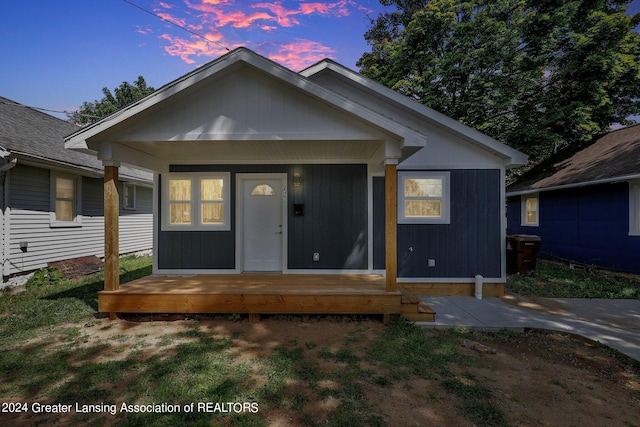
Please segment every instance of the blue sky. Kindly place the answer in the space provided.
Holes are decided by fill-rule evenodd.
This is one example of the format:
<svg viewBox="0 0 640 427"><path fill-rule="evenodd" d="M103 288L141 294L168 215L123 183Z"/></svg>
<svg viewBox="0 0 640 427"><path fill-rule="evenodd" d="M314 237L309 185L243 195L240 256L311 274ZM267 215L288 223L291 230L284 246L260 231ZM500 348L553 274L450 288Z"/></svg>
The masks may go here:
<svg viewBox="0 0 640 427"><path fill-rule="evenodd" d="M112 89L124 81L132 82L140 75L144 76L148 84L157 88L224 54L224 46L230 49L245 46L296 71L327 57L353 69L358 58L368 49L363 36L369 25L369 17L375 17L384 9L377 0L274 0L254 1L232 0L127 0L140 7L217 42L208 43L122 0L12 0L4 3L0 15L0 51L2 55L0 70L0 95L29 106L68 111L77 109L83 102L102 98L101 88L106 87ZM630 14L640 12L640 0L633 0L629 9ZM65 119L65 114L53 114Z"/></svg>

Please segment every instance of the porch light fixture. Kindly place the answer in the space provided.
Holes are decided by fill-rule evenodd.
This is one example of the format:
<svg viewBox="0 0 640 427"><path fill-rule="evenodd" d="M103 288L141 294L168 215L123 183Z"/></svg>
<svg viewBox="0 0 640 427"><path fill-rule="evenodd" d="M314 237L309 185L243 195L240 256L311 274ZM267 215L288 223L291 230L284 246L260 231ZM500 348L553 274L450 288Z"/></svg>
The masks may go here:
<svg viewBox="0 0 640 427"><path fill-rule="evenodd" d="M293 186L296 187L300 187L302 184L302 180L301 173L297 172L294 172L293 175Z"/></svg>

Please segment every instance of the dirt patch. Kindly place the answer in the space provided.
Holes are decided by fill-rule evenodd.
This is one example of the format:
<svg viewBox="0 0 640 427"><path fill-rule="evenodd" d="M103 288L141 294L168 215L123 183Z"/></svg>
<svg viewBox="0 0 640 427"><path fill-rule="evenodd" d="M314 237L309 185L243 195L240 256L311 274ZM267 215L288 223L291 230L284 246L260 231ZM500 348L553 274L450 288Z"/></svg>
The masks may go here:
<svg viewBox="0 0 640 427"><path fill-rule="evenodd" d="M157 354L171 355L171 349L199 338L186 333L195 329L217 338L228 337L233 343L230 352L238 363L256 364L279 348L300 349L303 357L321 373L319 382L309 387L310 381L291 382L283 389L285 395L279 405L267 405L259 411L268 426L337 425L329 416L347 401L337 393L345 384L338 377L357 361L359 371L364 373L356 391L365 404L378 418L363 418L362 425L421 426L463 426L475 424L464 412L464 400L442 386L445 381L454 380L461 384L479 385L490 394L486 401L503 413L507 425L534 426L579 425L637 425L640 411L640 365L609 350L569 335L536 331L521 333L465 333L437 330L424 330L428 339L441 340L448 334L454 337L451 350L461 357L459 363L450 364L449 378L430 370L429 366L416 367L420 373L406 367L395 370L388 365L371 360L368 355L386 328L380 321L334 317L296 317L286 320L266 319L258 323L205 318L186 320L144 322L97 320L83 326L79 347L108 343L104 351L96 355L94 362L122 360L135 348L147 358ZM38 424L38 417L13 417L13 425ZM61 418L57 421L64 423L72 420ZM256 387L263 383L256 380Z"/></svg>

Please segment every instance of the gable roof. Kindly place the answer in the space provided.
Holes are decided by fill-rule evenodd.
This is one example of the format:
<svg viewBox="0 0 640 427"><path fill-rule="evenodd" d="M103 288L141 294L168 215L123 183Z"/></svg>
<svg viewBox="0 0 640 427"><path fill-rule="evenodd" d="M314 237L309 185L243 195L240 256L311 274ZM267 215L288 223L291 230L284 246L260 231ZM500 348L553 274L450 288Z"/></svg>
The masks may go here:
<svg viewBox="0 0 640 427"><path fill-rule="evenodd" d="M144 114L145 110L162 109L162 105L174 102L179 97L196 92L199 86L223 75L228 75L244 66L248 66L265 74L288 87L294 88L326 105L339 110L358 120L365 122L401 141L402 147L412 154L424 146L424 136L419 133L376 112L368 109L334 92L315 84L304 77L246 48L240 47L165 85L152 94L98 122L77 131L65 138L67 148L92 152L97 151L91 143L102 139L106 135L134 120L136 115ZM245 135L241 137L235 136L240 140L252 139L253 135Z"/></svg>
<svg viewBox="0 0 640 427"><path fill-rule="evenodd" d="M507 187L507 195L515 195L556 189L582 186L640 178L640 124L610 132L585 143L567 147L553 155L530 170L513 183Z"/></svg>
<svg viewBox="0 0 640 427"><path fill-rule="evenodd" d="M81 170L92 175L102 175L103 169L102 163L94 156L65 149L63 138L70 133L78 130L78 126L0 96L0 147L4 158L9 157L71 169ZM143 181L150 181L153 177L149 173L129 168L120 171L122 177Z"/></svg>
<svg viewBox="0 0 640 427"><path fill-rule="evenodd" d="M188 96L198 94L201 89L247 67L271 79L282 87L296 91L324 108L341 114L355 123L366 124L367 128L397 143L401 151L401 158L406 158L426 146L426 136L407 121L398 120L375 107L356 101L337 91L316 82L311 78L317 65L300 73L296 73L246 48L238 48L168 84L141 100L92 125L76 131L65 139L67 148L94 153L103 149L101 142L115 142L123 151L135 156L144 153L145 158L140 160L159 167L162 160L177 158L187 150L178 152L172 142L189 141L196 154L196 143L206 141L235 141L227 146L244 154L249 144L256 147L256 152L267 152L266 147L278 146L280 152L292 152L298 149L306 135L299 136L296 146L286 144L296 139L295 135L271 134L255 132L235 133L226 133L220 124L227 117L217 116L219 122L209 126L200 134L202 127L190 129L179 135L167 137L168 133L155 132L145 140L136 140L142 133L137 131L138 126L152 126L143 120L156 112L166 115L169 108L174 108ZM379 84L365 78L331 61L326 61L320 64L335 64L336 69L344 70L344 74L385 102L401 105L404 109L403 114L411 114L424 121L456 134L466 141L501 158L507 167L526 163L525 155L445 116L419 104ZM327 152L333 150L327 158L339 155L336 138L325 133L323 144ZM341 139L354 146L354 150L363 152L356 139ZM223 143L208 146L220 151ZM175 126L186 125L180 121L173 119ZM316 134L310 140L323 140ZM222 157L228 161L239 157ZM390 151L389 157L398 156Z"/></svg>
<svg viewBox="0 0 640 427"><path fill-rule="evenodd" d="M374 81L330 59L325 59L301 71L300 74L308 78L329 74L345 82L351 86L358 86L372 95L385 98L388 104L392 105L413 116L417 119L454 135L471 144L491 153L504 160L506 167L514 167L526 164L527 160L526 155L450 117L420 103L409 97L401 94L384 85Z"/></svg>

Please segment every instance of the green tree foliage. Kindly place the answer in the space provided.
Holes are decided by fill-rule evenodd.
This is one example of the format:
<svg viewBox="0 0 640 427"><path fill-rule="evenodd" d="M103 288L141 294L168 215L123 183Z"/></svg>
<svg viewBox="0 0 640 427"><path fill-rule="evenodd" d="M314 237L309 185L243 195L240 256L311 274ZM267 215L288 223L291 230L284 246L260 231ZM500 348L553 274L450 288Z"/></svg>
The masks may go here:
<svg viewBox="0 0 640 427"><path fill-rule="evenodd" d="M113 94L106 86L102 90L104 96L101 100L92 102L84 102L79 110L73 113L68 115L69 119L76 124L88 124L93 123L121 109L154 92L155 88L147 86L143 76L139 76L137 80L132 84L124 81L120 86L114 89Z"/></svg>
<svg viewBox="0 0 640 427"><path fill-rule="evenodd" d="M586 140L607 131L613 123L630 124L627 118L640 112L640 36L632 30L640 21L640 14L633 17L624 14L628 1L602 0L381 0L382 5L395 7L373 20L365 36L372 50L363 54L358 63L361 73L514 147L530 155L532 161L538 161L565 145Z"/></svg>

